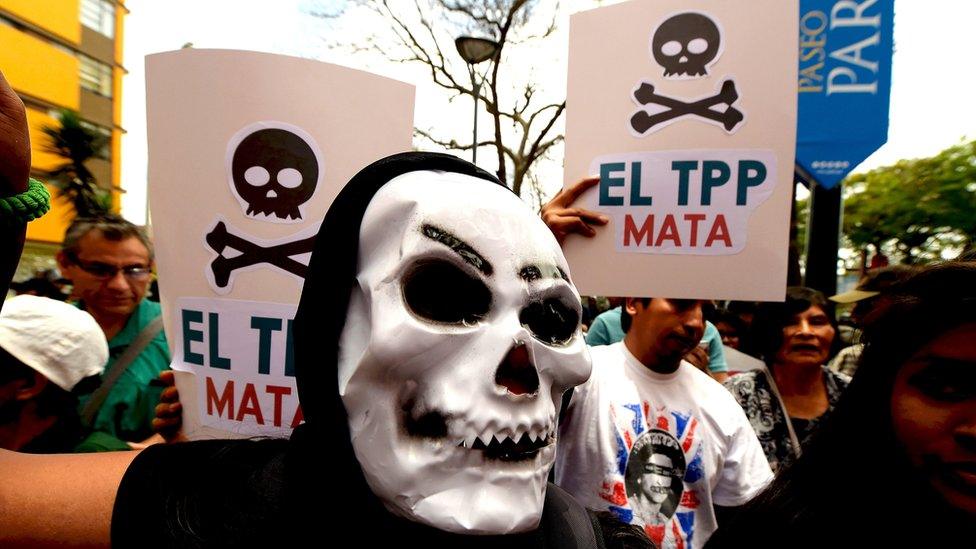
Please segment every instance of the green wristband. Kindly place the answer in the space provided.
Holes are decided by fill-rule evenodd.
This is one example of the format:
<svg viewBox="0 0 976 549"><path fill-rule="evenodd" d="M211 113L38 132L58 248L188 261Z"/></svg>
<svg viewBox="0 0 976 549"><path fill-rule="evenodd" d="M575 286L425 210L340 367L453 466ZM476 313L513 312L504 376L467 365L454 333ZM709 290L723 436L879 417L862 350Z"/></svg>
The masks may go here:
<svg viewBox="0 0 976 549"><path fill-rule="evenodd" d="M42 216L50 210L50 194L43 183L30 177L28 184L28 190L19 194L0 198L0 223L8 225L25 224Z"/></svg>

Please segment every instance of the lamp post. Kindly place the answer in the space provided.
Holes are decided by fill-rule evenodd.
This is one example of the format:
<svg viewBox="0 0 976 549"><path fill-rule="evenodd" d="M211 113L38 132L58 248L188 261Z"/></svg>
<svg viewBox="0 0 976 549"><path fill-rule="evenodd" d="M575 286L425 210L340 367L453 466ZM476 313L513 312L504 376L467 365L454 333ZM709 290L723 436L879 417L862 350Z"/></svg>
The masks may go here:
<svg viewBox="0 0 976 549"><path fill-rule="evenodd" d="M476 78L475 65L494 58L498 52L499 46L498 42L488 39L463 36L455 40L457 50L461 57L468 65L473 91L474 105L472 155L472 163L476 163L477 151L477 135L478 103L480 95L480 89L484 79L483 74L480 81Z"/></svg>

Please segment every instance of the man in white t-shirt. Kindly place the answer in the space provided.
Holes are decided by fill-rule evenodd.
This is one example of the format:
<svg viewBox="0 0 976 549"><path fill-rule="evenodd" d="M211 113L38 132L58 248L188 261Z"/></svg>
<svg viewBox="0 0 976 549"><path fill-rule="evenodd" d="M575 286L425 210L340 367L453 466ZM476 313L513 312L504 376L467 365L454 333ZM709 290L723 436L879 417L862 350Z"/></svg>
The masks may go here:
<svg viewBox="0 0 976 549"><path fill-rule="evenodd" d="M718 525L715 508L739 507L758 493L773 477L764 453L741 407L719 383L681 358L701 339L703 324L700 301L657 298L627 298L621 323L627 333L622 343L590 348L593 365L592 378L575 389L561 425L556 467L556 482L590 508L610 511L623 521L638 525L659 548L701 548Z"/></svg>

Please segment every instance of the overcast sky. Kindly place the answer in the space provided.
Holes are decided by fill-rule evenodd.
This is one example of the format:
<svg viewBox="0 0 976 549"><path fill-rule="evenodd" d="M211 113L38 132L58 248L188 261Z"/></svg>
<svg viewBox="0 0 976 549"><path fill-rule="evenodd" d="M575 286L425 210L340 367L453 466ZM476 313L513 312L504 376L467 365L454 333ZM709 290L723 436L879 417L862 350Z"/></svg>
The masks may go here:
<svg viewBox="0 0 976 549"><path fill-rule="evenodd" d="M418 85L416 120L417 126L447 128L446 137L468 138L470 130L470 103L462 100L447 106L446 98L428 83L425 72L407 67L362 60L326 47L324 22L308 15L310 0L127 0L126 5L132 11L125 19L124 65L129 72L123 83L123 126L128 132L122 142L123 215L138 223L145 223L146 141L144 91L144 58L147 54L178 49L188 42L199 48L233 48L296 55L362 68ZM888 143L857 168L859 172L906 158L932 155L965 137L976 138L976 80L972 68L972 25L976 18L976 2L956 0L896 0L895 39ZM547 42L548 52L537 52L532 61L539 64L533 75L556 97L565 94L566 19L562 20L559 33ZM551 190L561 186L560 162L554 160L542 173L552 181ZM594 4L588 0L563 1L563 17ZM491 151L483 149L478 162L490 170ZM348 26L345 32L357 32Z"/></svg>

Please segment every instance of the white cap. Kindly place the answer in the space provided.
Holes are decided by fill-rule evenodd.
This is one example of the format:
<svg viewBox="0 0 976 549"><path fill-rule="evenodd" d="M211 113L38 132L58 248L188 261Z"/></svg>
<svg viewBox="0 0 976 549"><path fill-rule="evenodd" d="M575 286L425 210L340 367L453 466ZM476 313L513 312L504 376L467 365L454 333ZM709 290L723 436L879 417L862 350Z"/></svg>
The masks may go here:
<svg viewBox="0 0 976 549"><path fill-rule="evenodd" d="M32 368L66 391L71 391L80 380L102 372L108 358L108 346L103 332L91 315L71 305L51 299L29 295L22 295L6 300L0 313L0 347L26 365Z"/></svg>

